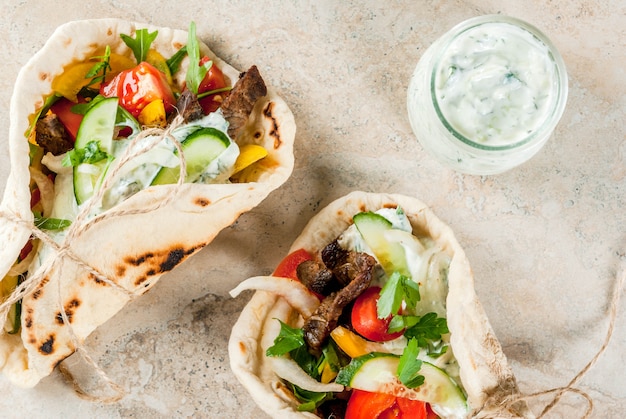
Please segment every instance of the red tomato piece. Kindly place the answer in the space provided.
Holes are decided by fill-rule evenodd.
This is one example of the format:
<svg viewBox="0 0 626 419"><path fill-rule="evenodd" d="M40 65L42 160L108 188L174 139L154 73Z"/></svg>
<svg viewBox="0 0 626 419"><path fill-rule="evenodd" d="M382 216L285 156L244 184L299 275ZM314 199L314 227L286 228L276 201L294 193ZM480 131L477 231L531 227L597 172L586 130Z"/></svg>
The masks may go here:
<svg viewBox="0 0 626 419"><path fill-rule="evenodd" d="M174 108L176 102L172 90L167 81L166 77L163 73L147 62L143 62L133 68L121 72L108 83L102 85L99 92L106 97L118 97L120 105L136 117L140 114L144 107L153 101L159 99L163 100L166 113L171 112Z"/></svg>
<svg viewBox="0 0 626 419"><path fill-rule="evenodd" d="M391 316L385 319L379 319L377 315L377 302L379 298L381 289L380 287L370 287L365 291L355 300L351 314L352 325L355 331L367 339L378 342L388 341L403 335L403 331L391 333L387 332L389 324L391 320Z"/></svg>
<svg viewBox="0 0 626 419"><path fill-rule="evenodd" d="M77 104L63 97L58 100L51 106L51 110L58 118L73 141L75 141L78 130L83 118L83 115L72 112L71 108ZM80 97L79 99L79 103L85 102Z"/></svg>
<svg viewBox="0 0 626 419"><path fill-rule="evenodd" d="M226 82L223 73L219 67L214 63L208 71L199 86L198 90L198 94L226 87ZM221 104L221 100L218 100L218 96L222 97L226 94L224 93L206 96L198 100L205 114L208 114L217 110ZM205 56L200 60L200 66L211 60Z"/></svg>
<svg viewBox="0 0 626 419"><path fill-rule="evenodd" d="M279 277L283 277L298 280L296 270L298 265L303 262L307 260L311 260L312 258L311 254L304 249L300 249L293 252L288 255L282 260L274 271L273 275Z"/></svg>
<svg viewBox="0 0 626 419"><path fill-rule="evenodd" d="M396 396L379 393L375 393L354 389L348 401L345 419L377 419L385 411L389 409L394 405Z"/></svg>
<svg viewBox="0 0 626 419"><path fill-rule="evenodd" d="M348 402L345 419L390 419L394 418L401 419L427 419L427 410L426 403L422 402L380 393L375 393L354 389Z"/></svg>

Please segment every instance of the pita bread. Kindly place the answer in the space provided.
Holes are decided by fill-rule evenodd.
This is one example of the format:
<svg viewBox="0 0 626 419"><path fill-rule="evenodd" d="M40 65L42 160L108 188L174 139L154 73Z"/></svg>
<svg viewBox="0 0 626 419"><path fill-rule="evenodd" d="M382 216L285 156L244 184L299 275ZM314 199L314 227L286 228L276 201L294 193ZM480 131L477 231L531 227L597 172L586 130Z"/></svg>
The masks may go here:
<svg viewBox="0 0 626 419"><path fill-rule="evenodd" d="M313 217L291 247L290 253L301 248L315 254L336 238L352 224L352 216L356 213L400 206L408 216L415 234L430 236L441 249L452 256L448 277L447 316L451 346L460 367L460 379L467 395L472 417L483 412L481 417L526 417L530 415L524 403L519 403L512 408L486 414L487 410L493 411L494 406L507 397L518 393L516 381L474 290L473 276L468 260L451 229L440 220L420 200L400 195L353 192L333 202ZM282 297L270 292L257 290L245 307L233 328L229 344L231 369L259 406L272 417L317 417L310 413L296 411L298 403L289 389L272 369L271 360L265 356L266 349L272 345L278 332L276 318L294 325L299 315Z"/></svg>
<svg viewBox="0 0 626 419"><path fill-rule="evenodd" d="M235 140L240 145L251 143L262 145L270 154L254 166L238 184L185 184L179 189L174 185L149 187L109 210L129 213L107 218L105 212L102 219L70 242L67 251L118 286L107 284L68 257L57 257L56 251L49 251L46 258L39 256L43 265L54 263L34 292L23 298L21 336L2 334L0 338L0 367L5 375L17 385L30 387L49 374L57 364L75 351L75 341L81 342L97 327L109 319L136 295L145 293L166 273L211 242L222 229L230 225L243 213L253 208L287 180L293 170L294 117L285 102L268 86L268 94L257 102L247 124ZM113 19L101 19L70 22L58 28L44 46L19 72L11 102L10 136L9 140L11 168L0 210L5 217L0 216L0 278L8 272L32 232L27 225L14 219L31 222L29 182L29 146L24 134L29 126L29 118L41 108L46 97L52 94L51 82L67 65L92 57L108 44L113 52L132 57L132 53L120 38L120 33L133 36L137 29L159 30L152 47L168 58L187 43L187 32ZM201 55L208 55L222 70L232 86L241 73L214 55L205 44L200 43ZM188 57L173 78L180 86L184 82ZM64 324L61 306L71 324L71 330ZM145 212L160 202L169 202L157 209ZM162 201L177 191L176 200Z"/></svg>

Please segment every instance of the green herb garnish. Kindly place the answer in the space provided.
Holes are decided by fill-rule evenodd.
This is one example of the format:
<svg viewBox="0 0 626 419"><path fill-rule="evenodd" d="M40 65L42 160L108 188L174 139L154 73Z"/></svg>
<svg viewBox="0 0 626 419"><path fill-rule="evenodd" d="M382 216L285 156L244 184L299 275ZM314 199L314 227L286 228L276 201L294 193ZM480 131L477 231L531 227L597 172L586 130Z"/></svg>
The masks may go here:
<svg viewBox="0 0 626 419"><path fill-rule="evenodd" d="M73 149L67 152L62 161L62 165L66 167L72 166L73 167L83 163L93 164L112 157L108 155L105 151L100 148L100 141L89 141L84 148L78 149Z"/></svg>
<svg viewBox="0 0 626 419"><path fill-rule="evenodd" d="M34 223L36 227L42 230L61 230L66 228L71 225L71 221L66 219L50 218L44 217L39 213L34 213Z"/></svg>
<svg viewBox="0 0 626 419"><path fill-rule="evenodd" d="M377 303L377 314L379 318L383 319L393 314L397 314L404 300L409 307L415 307L420 300L419 285L408 277L396 272L394 272L382 288L379 299Z"/></svg>
<svg viewBox="0 0 626 419"><path fill-rule="evenodd" d="M317 408L319 406L326 401L334 399L334 396L332 392L315 392L306 390L299 387L291 383L290 383L294 394L301 404L297 407L298 411L314 412Z"/></svg>
<svg viewBox="0 0 626 419"><path fill-rule="evenodd" d="M408 388L414 388L418 387L424 383L425 377L418 374L423 362L417 358L419 351L418 343L416 339L410 339L401 356L397 371L398 376L401 382Z"/></svg>
<svg viewBox="0 0 626 419"><path fill-rule="evenodd" d="M171 74L175 74L178 71L183 60L187 55L187 46L183 46L185 47L180 48L176 53L166 60L166 63L169 69Z"/></svg>
<svg viewBox="0 0 626 419"><path fill-rule="evenodd" d="M302 329L292 327L278 319L280 323L281 327L279 334L275 339L274 344L266 350L266 356L280 356L288 353L300 347L305 346L304 333Z"/></svg>
<svg viewBox="0 0 626 419"><path fill-rule="evenodd" d="M136 31L135 38L133 38L125 34L119 34L125 44L131 49L135 57L138 64L146 60L147 55L151 45L158 35L158 31L150 32L146 29L141 29Z"/></svg>
<svg viewBox="0 0 626 419"><path fill-rule="evenodd" d="M196 37L196 27L194 22L192 21L189 28L188 37L187 51L189 58L189 65L186 76L186 85L188 89L197 95L198 93L199 86L212 65L212 61L209 61L203 64L200 63L200 50L198 41Z"/></svg>
<svg viewBox="0 0 626 419"><path fill-rule="evenodd" d="M449 333L447 322L445 318L438 317L436 313L431 312L421 316L397 316L402 318L402 320L407 328L404 334L405 337L416 339L420 347L424 348L428 347L428 342L434 342L442 339L442 335ZM394 324L395 318L391 320Z"/></svg>
<svg viewBox="0 0 626 419"><path fill-rule="evenodd" d="M99 60L87 73L84 78L93 78L90 85L98 84L104 82L106 75L107 71L111 70L110 63L110 57L111 51L109 46L107 45L105 49L105 53L101 56L96 56L92 58Z"/></svg>

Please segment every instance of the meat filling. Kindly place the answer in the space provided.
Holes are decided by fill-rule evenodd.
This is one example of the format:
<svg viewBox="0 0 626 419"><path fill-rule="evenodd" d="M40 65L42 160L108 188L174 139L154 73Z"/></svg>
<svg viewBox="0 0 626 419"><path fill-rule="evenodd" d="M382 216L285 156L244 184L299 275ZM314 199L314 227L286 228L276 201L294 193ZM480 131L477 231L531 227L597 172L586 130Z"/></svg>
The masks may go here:
<svg viewBox="0 0 626 419"><path fill-rule="evenodd" d="M321 303L312 316L306 319L303 328L305 341L312 352L318 352L329 336L331 331L337 326L338 320L344 309L364 291L368 288L372 279L374 268L377 262L373 257L365 253L351 252L341 249L335 241L322 251L322 257L325 266L316 262L306 264L301 270L298 266L298 278L308 286L312 283L317 287L320 283L324 283L323 288L338 286L338 290L331 292ZM327 281L330 272L332 278ZM302 271L303 277L299 277ZM329 268L329 263L333 268Z"/></svg>
<svg viewBox="0 0 626 419"><path fill-rule="evenodd" d="M61 122L55 114L50 114L38 120L36 124L36 142L43 148L45 153L49 152L56 156L56 155L60 155L70 150L74 147L73 142L70 138Z"/></svg>
<svg viewBox="0 0 626 419"><path fill-rule="evenodd" d="M253 66L245 72L241 74L239 79L223 102L220 108L229 123L228 133L231 138L236 139L240 131L245 125L249 116L252 111L257 100L267 94L267 88L256 66Z"/></svg>

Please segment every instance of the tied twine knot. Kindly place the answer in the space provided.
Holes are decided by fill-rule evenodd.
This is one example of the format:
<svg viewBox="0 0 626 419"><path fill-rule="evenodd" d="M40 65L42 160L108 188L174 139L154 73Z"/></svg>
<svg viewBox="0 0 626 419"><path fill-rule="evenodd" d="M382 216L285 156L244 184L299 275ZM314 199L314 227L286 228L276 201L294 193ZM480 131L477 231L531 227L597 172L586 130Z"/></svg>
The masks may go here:
<svg viewBox="0 0 626 419"><path fill-rule="evenodd" d="M594 406L593 399L585 392L574 386L585 376L598 361L601 355L605 352L609 345L612 336L614 332L620 300L621 294L626 278L626 270L623 269L616 279L612 296L609 308L609 323L603 343L597 352L585 366L564 386L527 394L517 393L507 395L503 397L501 394L489 396L485 404L475 417L482 419L508 419L519 418L520 414L513 412L518 412L519 403L549 395L553 395L552 399L545 406L536 419L542 419L558 404L563 396L567 393L573 393L583 398L587 402L587 407L581 419L590 418Z"/></svg>
<svg viewBox="0 0 626 419"><path fill-rule="evenodd" d="M11 306L38 289L49 272L64 260L70 260L96 278L122 293L132 300L138 296L135 292L124 287L112 280L76 255L71 248L71 243L96 224L107 219L128 215L145 214L159 209L167 205L175 199L186 176L186 164L181 145L172 132L183 123L183 117L178 114L166 128L146 128L131 140L121 156L116 159L116 163L106 174L101 185L94 194L80 209L75 219L69 227L62 241L58 242L31 221L11 212L0 210L0 217L5 219L30 231L32 236L40 241L30 252L34 254L43 244L48 246L54 251L34 272L29 274L0 305L0 323L5 324ZM149 151L166 138L170 140L176 149L179 162L179 176L175 193L169 194L149 207L120 210L111 209L94 216L93 211L101 202L105 193L110 187L124 166L136 157ZM94 396L83 390L71 373L63 364L59 364L59 370L72 385L78 395L91 401L106 402L116 402L125 396L125 390L109 378L88 353L74 332L63 304L61 281L58 281L58 302L63 323L67 328L74 348L105 383L115 392L115 396L107 397Z"/></svg>

